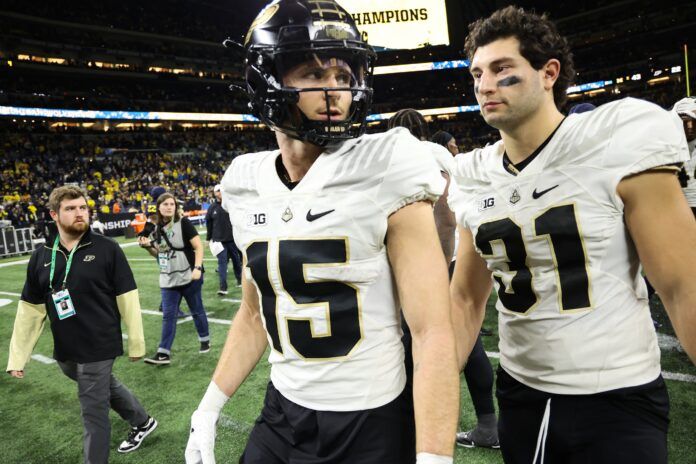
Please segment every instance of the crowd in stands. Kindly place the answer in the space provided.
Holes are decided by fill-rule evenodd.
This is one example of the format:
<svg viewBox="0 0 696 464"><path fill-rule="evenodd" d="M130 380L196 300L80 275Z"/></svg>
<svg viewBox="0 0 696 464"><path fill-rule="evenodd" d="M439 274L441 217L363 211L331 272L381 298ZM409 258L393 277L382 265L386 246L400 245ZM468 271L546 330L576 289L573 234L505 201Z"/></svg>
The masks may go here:
<svg viewBox="0 0 696 464"><path fill-rule="evenodd" d="M55 186L73 183L82 187L88 192L91 208L103 212L136 211L145 212L151 200L149 193L154 186L163 186L184 202L185 209L197 209L211 197L211 189L218 182L232 159L239 154L270 149L276 146L273 133L265 129L240 131L230 126L214 129L176 130L149 129L104 132L84 129L51 129L44 123L18 125L5 123L0 128L0 219L10 220L15 227L25 227L47 219L46 201L49 193ZM444 130L454 135L462 153L496 141L499 134L474 113L465 113L449 119L432 119L430 131ZM607 92L587 101L597 105L630 95L651 100L666 108L682 96L680 86L660 86L642 93L625 92L621 94ZM386 131L386 124L369 127L368 132ZM580 99L573 99L566 106L581 103Z"/></svg>
<svg viewBox="0 0 696 464"><path fill-rule="evenodd" d="M148 204L154 200L148 195L154 186L164 186L177 197L186 201L183 209L198 209L211 195L210 190L220 179L232 159L239 154L267 149L271 146L273 138L270 132L207 131L185 132L163 132L146 131L102 134L90 133L21 133L5 134L0 149L0 180L2 204L0 219L10 220L15 227L25 227L47 218L46 204L50 191L58 185L77 184L88 192L90 206L94 211L109 212L145 211Z"/></svg>
<svg viewBox="0 0 696 464"><path fill-rule="evenodd" d="M57 108L91 110L158 111L191 112L246 112L246 104L239 92L230 91L227 83L221 80L215 83L174 82L170 83L163 80L146 80L134 79L129 83L123 80L83 79L72 76L61 78L57 76L51 83L37 76L0 77L0 105L47 108Z"/></svg>

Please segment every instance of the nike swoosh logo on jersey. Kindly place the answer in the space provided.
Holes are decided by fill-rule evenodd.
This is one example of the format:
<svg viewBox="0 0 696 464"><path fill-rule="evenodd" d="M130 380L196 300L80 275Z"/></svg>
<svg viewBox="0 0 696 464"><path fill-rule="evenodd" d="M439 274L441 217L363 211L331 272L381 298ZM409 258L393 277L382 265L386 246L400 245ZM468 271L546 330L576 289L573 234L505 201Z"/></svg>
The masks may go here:
<svg viewBox="0 0 696 464"><path fill-rule="evenodd" d="M330 210L322 212L323 213L313 214L311 213L311 209L307 211L306 220L309 222L311 222L329 214L335 211L335 209Z"/></svg>
<svg viewBox="0 0 696 464"><path fill-rule="evenodd" d="M50 261L49 263L44 263L44 267L47 267L51 265Z"/></svg>
<svg viewBox="0 0 696 464"><path fill-rule="evenodd" d="M539 198L550 191L558 187L560 185L558 184L554 186L544 190L537 192L536 187L534 190L532 194L533 199L537 199Z"/></svg>

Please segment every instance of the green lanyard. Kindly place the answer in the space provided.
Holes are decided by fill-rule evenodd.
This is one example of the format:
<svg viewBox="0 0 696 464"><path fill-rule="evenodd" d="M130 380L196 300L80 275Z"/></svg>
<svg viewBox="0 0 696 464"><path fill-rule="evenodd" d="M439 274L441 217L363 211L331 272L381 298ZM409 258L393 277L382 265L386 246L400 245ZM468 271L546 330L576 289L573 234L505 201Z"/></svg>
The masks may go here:
<svg viewBox="0 0 696 464"><path fill-rule="evenodd" d="M59 245L59 236L57 236L54 242L52 250L52 254L50 271L49 280L49 287L52 293L53 291L52 283L54 276L56 260L56 256ZM73 248L69 255L66 265L65 274L61 288L61 290L65 288L68 275L72 262L73 256L79 245L78 242Z"/></svg>

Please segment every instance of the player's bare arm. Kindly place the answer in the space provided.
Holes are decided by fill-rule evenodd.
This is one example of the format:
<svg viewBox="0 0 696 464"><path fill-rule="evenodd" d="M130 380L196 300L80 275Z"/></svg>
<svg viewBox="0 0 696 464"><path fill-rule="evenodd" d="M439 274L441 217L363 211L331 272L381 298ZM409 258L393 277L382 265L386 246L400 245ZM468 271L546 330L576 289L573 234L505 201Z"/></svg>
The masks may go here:
<svg viewBox="0 0 696 464"><path fill-rule="evenodd" d="M212 379L227 396L233 395L244 380L254 368L265 351L267 344L267 337L261 319L259 302L255 286L242 274L242 301L239 309L233 320L222 352Z"/></svg>
<svg viewBox="0 0 696 464"><path fill-rule="evenodd" d="M454 335L451 322L447 286L447 271L439 244L430 204L425 202L417 202L403 208L391 215L388 220L387 243L388 252L394 273L402 307L413 337L414 394L417 451L452 456L458 415L459 381L456 363Z"/></svg>
<svg viewBox="0 0 696 464"><path fill-rule="evenodd" d="M185 453L186 464L215 464L214 450L216 433L216 424L221 410L227 401L236 391L256 365L263 354L267 344L266 334L260 319L259 303L255 288L242 274L242 301L239 309L233 320L212 380L201 402L191 418L191 429Z"/></svg>
<svg viewBox="0 0 696 464"><path fill-rule="evenodd" d="M446 187L443 194L434 205L434 212L436 225L438 234L447 265L451 262L454 252L454 234L456 230L456 219L454 214L447 203L447 197L450 181L449 175L443 172L442 175L447 181Z"/></svg>
<svg viewBox="0 0 696 464"><path fill-rule="evenodd" d="M477 338L485 315L486 304L492 288L491 272L487 268L485 260L479 255L474 247L472 234L469 229L459 227L459 234L460 238L455 268L450 287L450 292L452 312L452 320L457 338L457 350L459 369L463 368Z"/></svg>
<svg viewBox="0 0 696 464"><path fill-rule="evenodd" d="M676 176L672 172L658 171L651 171L624 179L618 186L617 190L625 205L625 218L629 231L638 251L641 262L649 279L657 291L667 311L679 340L692 361L696 362L696 282L693 275L696 264L696 222L681 190Z"/></svg>

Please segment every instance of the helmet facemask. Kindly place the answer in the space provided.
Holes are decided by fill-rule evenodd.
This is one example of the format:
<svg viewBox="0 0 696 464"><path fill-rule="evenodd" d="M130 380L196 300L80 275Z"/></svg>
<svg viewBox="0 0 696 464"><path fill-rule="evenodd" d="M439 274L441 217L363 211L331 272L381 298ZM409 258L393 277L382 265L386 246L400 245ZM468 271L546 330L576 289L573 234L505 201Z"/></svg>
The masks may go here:
<svg viewBox="0 0 696 464"><path fill-rule="evenodd" d="M247 36L246 51L246 93L250 100L250 110L271 129L282 132L293 138L322 146L362 135L366 127L366 120L372 101L372 79L373 63L376 57L374 51L361 37L349 15L337 6L335 18L322 20L301 0L272 3L278 7L272 19L251 29ZM320 70L332 67L345 69L350 78L330 87L299 85L293 86L291 82L283 82L290 71L304 63L315 63ZM308 92L324 92L323 99L302 99L306 101L323 101L324 108L311 107L308 115L300 109L301 97ZM342 107L347 98L351 101L348 108ZM341 104L335 105L337 97Z"/></svg>

